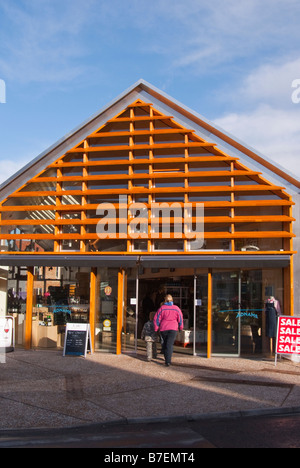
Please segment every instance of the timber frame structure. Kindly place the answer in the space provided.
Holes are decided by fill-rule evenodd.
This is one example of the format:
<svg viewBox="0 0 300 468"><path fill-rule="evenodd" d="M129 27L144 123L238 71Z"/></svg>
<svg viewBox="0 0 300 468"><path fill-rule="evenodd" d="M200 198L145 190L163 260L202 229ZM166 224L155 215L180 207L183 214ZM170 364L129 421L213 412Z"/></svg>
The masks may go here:
<svg viewBox="0 0 300 468"><path fill-rule="evenodd" d="M209 249L200 252L204 254L219 250L218 255L250 254L238 240L247 244L249 239L276 239L280 241L274 248L267 248L267 242L251 254L292 254L292 222L296 220L291 215L292 200L282 187L269 182L261 176L261 172L249 170L237 158L229 156L217 148L216 144L204 140L196 135L195 131L178 125L172 118L154 110L153 105L137 100L95 132L89 135L81 142L1 202L1 240L27 242L25 251L35 255L46 252L59 254L64 252L64 241L72 244L71 254L76 254L112 251L117 254L128 254L141 249L134 249L134 242L128 233L122 249L107 247L105 240L101 242L95 228L100 219L95 213L100 203L113 203L117 211L121 209L117 201L123 194L127 199L127 219L117 218L115 223L124 223L128 226L131 220L130 205L142 200L150 210L148 233L142 235L144 242L143 254L154 254L154 249L151 240L151 204L158 201L178 204L190 203L194 208L197 202L203 203L205 211L210 213L204 218L205 230L205 241L220 239L229 245L227 249ZM189 254L188 237L183 233L182 249L170 249L180 254ZM23 253L22 248L16 250L16 243L10 242L6 253ZM260 213L271 207L277 208L275 215L264 215ZM156 238L163 239L161 228ZM162 246L160 252L168 253ZM160 229L164 220L160 218ZM181 218L177 223L184 223Z"/></svg>
<svg viewBox="0 0 300 468"><path fill-rule="evenodd" d="M119 266L122 275L126 267L136 264L144 264L152 267L165 263L171 267L181 262L193 267L221 268L226 265L275 265L284 268L285 314L294 314L294 257L298 258L293 244L298 228L298 221L293 212L297 208L300 182L275 164L147 83L141 80L90 120L55 145L2 185L0 189L1 265L28 265L28 288L32 287L33 266L50 265L82 264L91 266L91 284L95 283L94 269L101 265ZM204 208L204 241L200 249L194 248L189 236L183 229L177 237L178 226L183 225L185 205L189 204L191 225L196 222L196 207L200 202ZM115 238L99 238L99 206L106 203L115 210L115 218L110 220L116 227ZM182 216L172 214L169 235L165 235L164 226L167 221L160 216L153 220L153 207L155 203L175 204L182 209ZM147 216L138 220L144 227L139 236L133 236L131 231L132 215L129 207L134 203L147 207ZM27 312L29 318L32 305L28 300ZM28 324L27 339L31 332Z"/></svg>

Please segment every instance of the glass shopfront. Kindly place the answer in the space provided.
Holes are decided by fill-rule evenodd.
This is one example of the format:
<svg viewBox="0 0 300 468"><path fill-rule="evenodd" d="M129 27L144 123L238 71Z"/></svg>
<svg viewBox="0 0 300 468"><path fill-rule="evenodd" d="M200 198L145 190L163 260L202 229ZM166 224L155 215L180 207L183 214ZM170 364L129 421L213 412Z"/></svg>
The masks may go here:
<svg viewBox="0 0 300 468"><path fill-rule="evenodd" d="M299 184L281 170L274 169L271 181L267 181L270 163L240 147L239 158L233 157L238 144L211 127L212 142L203 139L203 122L161 96L159 92L142 83L94 117L81 128L56 144L2 185L0 192L0 263L6 266L23 264L29 268L14 266L10 268L8 280L8 312L16 317L17 344L26 347L62 347L67 322L90 322L94 349L106 352L136 352L142 343L140 339L142 327L149 315L149 307L156 309L162 300L164 292L169 292L184 313L184 330L177 335L176 350L195 354L239 355L263 353L268 347L265 337L265 316L264 305L267 297L275 295L286 315L294 312L293 281L298 269L298 261L294 262L293 240L299 232L293 233L294 215L297 211ZM180 123L169 114L175 106ZM157 106L146 99L155 95ZM217 134L219 144L213 143ZM289 194L282 184L291 189ZM226 145L228 154L221 149Z"/></svg>
<svg viewBox="0 0 300 468"><path fill-rule="evenodd" d="M266 335L265 303L270 296L274 296L279 302L283 314L284 306L283 282L284 278L283 269L184 269L128 268L120 275L120 268L58 267L34 267L32 319L32 348L62 348L64 343L65 327L68 322L90 323L93 319L93 338L95 351L116 353L119 333L120 352L137 352L145 347L145 343L141 340L141 331L151 312L158 309L166 293L171 294L175 304L181 308L184 318L184 330L178 333L175 348L177 352L206 356L210 339L212 355L239 356L269 354L271 347L270 340ZM16 345L24 346L24 334L26 317L27 289L27 269L22 267L10 267L8 277L7 313L16 318ZM92 272L95 279L92 286Z"/></svg>
<svg viewBox="0 0 300 468"><path fill-rule="evenodd" d="M27 289L27 267L11 267L8 269L7 292L7 315L15 317L15 340L16 346L23 346L24 344L25 323L26 315Z"/></svg>
<svg viewBox="0 0 300 468"><path fill-rule="evenodd" d="M95 351L104 351L113 353L116 351L117 335L117 321L118 299L118 269L104 268L98 268L96 276L95 301Z"/></svg>
<svg viewBox="0 0 300 468"><path fill-rule="evenodd" d="M225 355L255 355L270 352L270 341L266 336L266 327L265 304L269 296L274 296L280 302L283 311L283 269L259 269L257 270L238 270L227 271L217 270L213 272L213 295L212 318L213 323L212 354Z"/></svg>
<svg viewBox="0 0 300 468"><path fill-rule="evenodd" d="M65 329L66 323L70 322L75 323L89 323L90 293L90 268L65 267L47 268L43 267L35 269L34 282L34 298L32 316L32 346L45 348L58 347L62 347L64 343Z"/></svg>
<svg viewBox="0 0 300 468"><path fill-rule="evenodd" d="M283 268L276 269L236 269L228 270L212 269L211 274L212 281L211 302L211 355L236 356L257 356L270 353L272 344L266 334L266 322L265 303L270 296L274 296L279 302L283 314L284 307L283 286ZM175 304L181 308L184 318L184 330L178 333L175 350L186 354L207 355L208 338L209 302L208 270L184 270L150 269L139 277L139 332L151 308L157 309L165 293L172 294Z"/></svg>

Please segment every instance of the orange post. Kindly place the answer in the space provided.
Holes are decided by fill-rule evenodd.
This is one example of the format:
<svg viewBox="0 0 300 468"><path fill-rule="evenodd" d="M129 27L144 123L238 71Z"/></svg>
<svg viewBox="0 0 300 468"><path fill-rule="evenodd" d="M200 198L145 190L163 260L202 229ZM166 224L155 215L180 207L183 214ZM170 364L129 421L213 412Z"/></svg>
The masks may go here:
<svg viewBox="0 0 300 468"><path fill-rule="evenodd" d="M26 310L25 333L25 349L27 350L31 349L32 337L32 317L34 289L33 288L34 284L34 280L33 267L28 267L27 274L27 291Z"/></svg>
<svg viewBox="0 0 300 468"><path fill-rule="evenodd" d="M116 354L120 356L122 349L122 337L123 315L124 293L124 273L125 273L123 269L121 269L118 273L118 292L117 313L117 329L116 350Z"/></svg>
<svg viewBox="0 0 300 468"><path fill-rule="evenodd" d="M207 328L207 359L211 358L212 350L212 294L213 290L212 285L212 271L213 270L209 269L208 274L208 307Z"/></svg>
<svg viewBox="0 0 300 468"><path fill-rule="evenodd" d="M91 338L92 344L91 342L92 351L94 351L95 337L95 329L96 307L96 295L97 273L97 268L93 268L91 269L90 278L90 317L89 321L90 321Z"/></svg>

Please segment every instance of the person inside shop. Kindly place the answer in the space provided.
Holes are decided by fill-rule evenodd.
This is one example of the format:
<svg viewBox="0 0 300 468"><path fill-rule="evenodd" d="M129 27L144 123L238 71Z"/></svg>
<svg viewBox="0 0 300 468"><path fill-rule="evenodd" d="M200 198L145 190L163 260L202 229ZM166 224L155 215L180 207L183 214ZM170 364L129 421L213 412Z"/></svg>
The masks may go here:
<svg viewBox="0 0 300 468"><path fill-rule="evenodd" d="M138 336L140 336L144 326L149 320L150 313L154 310L155 310L155 306L154 302L151 297L151 292L152 291L148 290L142 302L142 307L140 311L139 309L138 326Z"/></svg>
<svg viewBox="0 0 300 468"><path fill-rule="evenodd" d="M143 313L144 323L148 321L149 319L150 313L155 309L155 305L151 297L152 292L150 291L148 291L145 296L142 302L142 309Z"/></svg>
<svg viewBox="0 0 300 468"><path fill-rule="evenodd" d="M160 287L157 293L155 301L155 309L158 310L164 302L165 296L166 294L164 286L160 286Z"/></svg>
<svg viewBox="0 0 300 468"><path fill-rule="evenodd" d="M163 341L164 346L163 347L164 350L165 364L168 368L171 364L172 357L174 344L178 331L179 330L183 330L183 316L182 312L178 306L174 305L173 301L173 297L169 294L167 294L164 299L164 303L158 310L154 318L154 328L155 332L160 331Z"/></svg>
<svg viewBox="0 0 300 468"><path fill-rule="evenodd" d="M270 296L267 300L265 304L266 322L266 336L271 339L270 340L270 349L272 353L273 349L273 347L275 342L275 340L277 333L277 320L279 315L280 317L281 313L281 309L280 304L278 300L276 300L274 296Z"/></svg>
<svg viewBox="0 0 300 468"><path fill-rule="evenodd" d="M145 324L142 331L141 336L142 339L145 340L146 344L147 356L147 361L151 363L152 359L157 359L157 344L158 336L156 332L155 332L153 320L155 316L156 312L151 311L149 315L149 319Z"/></svg>

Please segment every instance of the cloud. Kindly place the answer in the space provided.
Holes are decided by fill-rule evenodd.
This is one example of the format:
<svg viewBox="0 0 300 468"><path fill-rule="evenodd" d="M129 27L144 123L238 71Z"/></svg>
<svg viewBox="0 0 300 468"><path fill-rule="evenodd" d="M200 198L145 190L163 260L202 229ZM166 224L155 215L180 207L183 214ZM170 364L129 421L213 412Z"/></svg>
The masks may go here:
<svg viewBox="0 0 300 468"><path fill-rule="evenodd" d="M292 110L277 109L268 105L260 105L254 111L247 113L231 113L214 120L214 123L225 130L254 148L288 170L294 173L296 177L300 179L300 134L299 130L300 126L300 107L295 106Z"/></svg>
<svg viewBox="0 0 300 468"><path fill-rule="evenodd" d="M281 60L275 59L273 63L266 64L253 71L247 76L242 85L237 91L238 96L243 105L251 103L255 105L262 102L270 104L277 108L290 108L292 103L292 84L295 80L300 78L300 58L290 60L290 59Z"/></svg>
<svg viewBox="0 0 300 468"><path fill-rule="evenodd" d="M0 159L0 184L1 184L17 172L22 167L29 162L29 159L26 159L22 158L22 160L17 160L9 159L3 158L5 159Z"/></svg>
<svg viewBox="0 0 300 468"><path fill-rule="evenodd" d="M254 148L290 171L294 173L296 177L300 179L300 104L293 103L292 96L296 89L292 87L294 81L300 79L300 58L289 58L277 58L251 71L234 91L228 89L227 93L223 93L223 102L231 108L231 112L226 112L220 117L213 119L216 124Z"/></svg>
<svg viewBox="0 0 300 468"><path fill-rule="evenodd" d="M0 0L0 75L5 78L25 83L70 81L80 76L88 77L90 71L97 72L112 67L126 54L128 67L137 65L133 61L137 55L148 54L154 67L158 58L164 58L161 74L172 73L182 74L188 71L189 75L207 75L213 71L219 73L239 67L234 63L241 59L246 67L245 57L258 62L264 51L271 56L282 47L283 41L289 41L289 48L297 47L299 35L299 25L300 3L296 0L248 0L244 2L215 0L211 3L204 0L156 0L152 2L145 0L112 0L108 2L100 0Z"/></svg>
<svg viewBox="0 0 300 468"><path fill-rule="evenodd" d="M187 92L193 108L205 100L209 102L210 118L222 109L228 109L214 120L219 125L280 163L297 160L300 141L298 137L300 106L292 103L292 81L300 77L299 30L300 0L250 0L238 2L234 0L216 0L209 2L205 0L153 0L132 0L128 2L120 0L0 0L0 78L13 83L16 90L20 84L38 84L46 90L50 84L74 91L74 80L81 81L87 89L92 81L98 85L101 73L106 75L106 85L112 94L130 73L130 80L138 68L139 72L134 81L142 76L151 82L154 75L158 87L164 80L166 92L174 93L170 88L181 87L175 96L180 100Z"/></svg>
<svg viewBox="0 0 300 468"><path fill-rule="evenodd" d="M96 4L95 0L65 0L61 2L54 0L26 0L22 2L11 0L2 0L0 6L1 19L0 38L0 50L1 54L0 65L0 74L7 79L23 83L36 82L47 83L52 82L69 81L87 72L83 58L88 52L83 42L79 40L80 34L86 27L92 7Z"/></svg>
<svg viewBox="0 0 300 468"><path fill-rule="evenodd" d="M292 50L297 53L299 38L299 25L300 3L295 0L266 0L262 2L258 0L251 0L244 2L238 2L234 0L206 2L195 0L189 0L182 2L174 1L169 9L169 21L177 25L177 29L173 28L173 34L168 30L170 40L166 43L164 53L171 57L173 68L195 74L204 75L209 73L213 70L217 73L224 73L224 69L229 73L240 72L244 69L248 72L253 63L264 63L267 58L272 59L283 54L284 49ZM163 2L164 6L169 2Z"/></svg>

